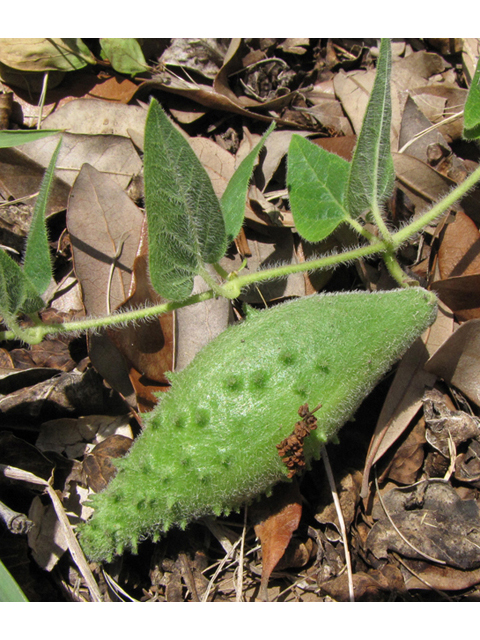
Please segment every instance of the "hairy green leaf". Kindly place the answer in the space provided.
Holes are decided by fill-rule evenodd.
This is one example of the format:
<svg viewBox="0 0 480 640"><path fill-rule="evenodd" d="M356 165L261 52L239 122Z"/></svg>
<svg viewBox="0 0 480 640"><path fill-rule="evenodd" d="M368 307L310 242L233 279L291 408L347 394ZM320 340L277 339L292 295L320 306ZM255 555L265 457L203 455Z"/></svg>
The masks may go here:
<svg viewBox="0 0 480 640"><path fill-rule="evenodd" d="M49 136L59 133L59 130L0 130L0 148L14 147L40 139Z"/></svg>
<svg viewBox="0 0 480 640"><path fill-rule="evenodd" d="M311 242L318 242L329 236L342 221L346 220L349 216L343 204L345 189L349 173L350 163L336 154L329 152L298 135L293 135L289 146L288 155L287 185L289 192L290 205L297 231L302 237Z"/></svg>
<svg viewBox="0 0 480 640"><path fill-rule="evenodd" d="M391 109L391 90L390 86L391 66L391 47L389 39L382 39L375 80L367 107L362 126L352 160L346 193L346 205L350 215L355 218L367 211L380 208L392 193L394 181L394 169L390 149Z"/></svg>
<svg viewBox="0 0 480 640"><path fill-rule="evenodd" d="M0 561L0 602L28 602L28 600L14 579L1 560Z"/></svg>
<svg viewBox="0 0 480 640"><path fill-rule="evenodd" d="M221 199L221 204L224 216L227 236L229 242L233 241L238 234L242 226L245 213L245 203L249 184L253 171L255 162L268 137L275 127L275 123L272 123L257 145L252 150L243 160L238 168L230 180L224 193Z"/></svg>
<svg viewBox="0 0 480 640"><path fill-rule="evenodd" d="M136 38L100 38L100 42L104 56L108 59L114 70L120 73L134 75L145 72L149 68L146 62L141 48Z"/></svg>
<svg viewBox="0 0 480 640"><path fill-rule="evenodd" d="M226 252L227 239L222 211L208 175L186 140L174 126L156 100L152 100L148 113L145 130L144 161L145 199L148 224L149 264L152 285L159 294L170 300L182 300L192 292L194 276L201 272L204 264L217 262Z"/></svg>
<svg viewBox="0 0 480 640"><path fill-rule="evenodd" d="M0 249L0 313L6 323L10 326L14 323L16 315L21 312L30 313L37 311L43 307L44 303L33 285L17 263L4 251Z"/></svg>
<svg viewBox="0 0 480 640"><path fill-rule="evenodd" d="M48 287L53 275L45 218L48 199L54 176L55 168L63 138L60 138L41 183L39 194L37 198L31 224L28 235L24 259L23 270L40 295L44 293Z"/></svg>
<svg viewBox="0 0 480 640"><path fill-rule="evenodd" d="M480 59L478 60L476 69L469 91L465 105L464 112L464 127L463 136L467 139L473 139L480 138Z"/></svg>

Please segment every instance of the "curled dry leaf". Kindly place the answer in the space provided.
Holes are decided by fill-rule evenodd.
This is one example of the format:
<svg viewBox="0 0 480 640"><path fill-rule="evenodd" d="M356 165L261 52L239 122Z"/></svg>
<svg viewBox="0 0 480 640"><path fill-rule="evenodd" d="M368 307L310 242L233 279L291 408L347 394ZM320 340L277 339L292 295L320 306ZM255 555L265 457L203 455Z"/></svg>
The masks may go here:
<svg viewBox="0 0 480 640"><path fill-rule="evenodd" d="M466 570L474 569L480 567L480 510L475 500L461 500L451 485L440 480L418 483L412 487L393 489L383 496L384 506L397 529L404 535L402 539L386 515L380 501L374 506L373 517L377 520L367 537L367 546L377 558L386 558L389 551L394 551L406 557L423 560L435 559L441 564L447 564L456 568Z"/></svg>
<svg viewBox="0 0 480 640"><path fill-rule="evenodd" d="M448 406L443 394L435 388L426 392L423 400L424 404L424 413L426 424L426 438L430 445L440 452L445 458L449 458L450 454L449 440L453 441L456 448L464 442L480 436L480 424L479 419L466 413L467 412L453 410Z"/></svg>

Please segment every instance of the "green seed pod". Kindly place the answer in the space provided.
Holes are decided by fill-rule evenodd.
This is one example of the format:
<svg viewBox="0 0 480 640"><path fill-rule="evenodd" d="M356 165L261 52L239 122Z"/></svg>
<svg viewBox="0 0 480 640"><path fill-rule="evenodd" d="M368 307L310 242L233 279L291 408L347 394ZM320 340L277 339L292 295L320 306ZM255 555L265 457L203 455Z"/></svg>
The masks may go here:
<svg viewBox="0 0 480 640"><path fill-rule="evenodd" d="M364 292L316 295L289 302L252 314L242 323L228 329L205 347L183 371L172 375L172 387L152 412L145 416L146 427L125 458L117 462L119 472L103 492L93 497L94 515L81 531L81 544L91 560L106 560L128 548L135 551L139 540L151 535L155 538L173 526L184 528L189 521L204 516L226 514L263 493L268 493L276 483L287 478L289 472L276 447L293 432L299 408L307 402L311 409L322 403L316 414L319 426L304 439L303 452L306 463L319 457L321 448L351 416L380 378L433 321L436 315L436 297L419 287L371 294Z"/></svg>

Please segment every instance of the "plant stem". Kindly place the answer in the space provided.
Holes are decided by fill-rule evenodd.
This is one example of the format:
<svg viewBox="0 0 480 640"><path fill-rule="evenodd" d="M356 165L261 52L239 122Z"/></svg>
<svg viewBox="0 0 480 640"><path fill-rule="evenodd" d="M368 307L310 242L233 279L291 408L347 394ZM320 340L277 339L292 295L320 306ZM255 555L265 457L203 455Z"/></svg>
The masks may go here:
<svg viewBox="0 0 480 640"><path fill-rule="evenodd" d="M0 332L0 341L7 340L20 339L30 344L39 344L45 336L61 333L74 333L100 329L106 327L114 326L137 321L145 320L151 317L160 315L213 298L216 294L212 289L208 291L193 295L182 301L164 303L150 307L146 307L123 312L119 312L112 315L95 318L91 318L58 324L41 324L34 327L21 328L16 326L12 331Z"/></svg>
<svg viewBox="0 0 480 640"><path fill-rule="evenodd" d="M480 164L465 180L428 211L399 231L391 237L393 249L398 249L402 244L415 235L419 233L463 197L480 179Z"/></svg>
<svg viewBox="0 0 480 640"><path fill-rule="evenodd" d="M385 242L390 243L392 238L392 235L388 229L383 218L379 207L376 201L372 207L371 212L377 227L379 230L381 235Z"/></svg>
<svg viewBox="0 0 480 640"><path fill-rule="evenodd" d="M132 310L98 318L92 318L60 324L40 324L33 327L22 328L15 323L9 322L12 330L0 332L0 341L19 339L31 344L37 344L47 335L70 332L81 332L143 320L207 300L219 295L232 299L238 297L243 288L255 283L286 277L291 274L328 268L343 263L378 254L384 254L384 260L390 272L401 286L406 286L409 282L395 258L394 252L406 241L424 229L462 197L480 180L480 166L439 203L398 232L391 235L382 219L386 232L383 240L371 238L370 244L337 254L302 263L282 266L240 276L232 277L224 272L230 279L222 285L213 282L212 278L207 274L210 286L215 285L212 289L202 293L193 295L182 301L164 303L159 305Z"/></svg>

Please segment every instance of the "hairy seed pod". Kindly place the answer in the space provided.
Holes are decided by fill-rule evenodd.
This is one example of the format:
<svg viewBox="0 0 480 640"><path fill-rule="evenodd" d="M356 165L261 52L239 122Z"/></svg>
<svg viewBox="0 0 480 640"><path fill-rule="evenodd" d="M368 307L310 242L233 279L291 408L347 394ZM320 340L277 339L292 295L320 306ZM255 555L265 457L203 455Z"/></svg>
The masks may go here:
<svg viewBox="0 0 480 640"><path fill-rule="evenodd" d="M288 481L289 470L279 455L278 445L291 434L298 417L298 408L307 403L312 408L322 404L315 415L319 424L302 443L306 464L319 457L321 448L351 416L380 378L436 318L436 299L433 294L416 287L372 294L362 292L316 295L285 303L264 311L254 312L242 323L229 328L205 347L183 371L172 375L172 387L152 412L145 416L146 427L125 458L118 462L118 473L103 492L93 497L94 515L82 529L80 539L86 554L93 560L108 560L125 549L136 551L138 541L148 536L156 538L172 526L184 528L189 521L204 516L226 514L263 493L268 493L278 481Z"/></svg>

